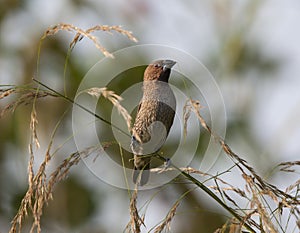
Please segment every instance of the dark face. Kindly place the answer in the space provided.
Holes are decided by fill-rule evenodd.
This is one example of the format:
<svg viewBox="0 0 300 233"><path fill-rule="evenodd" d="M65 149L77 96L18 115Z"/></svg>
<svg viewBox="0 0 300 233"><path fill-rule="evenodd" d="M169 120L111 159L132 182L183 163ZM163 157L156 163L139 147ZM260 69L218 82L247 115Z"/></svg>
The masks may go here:
<svg viewBox="0 0 300 233"><path fill-rule="evenodd" d="M171 60L158 60L149 65L148 66L146 69L144 73L144 80L147 81L157 80L159 81L168 82L169 76L170 76L171 68L177 63Z"/></svg>

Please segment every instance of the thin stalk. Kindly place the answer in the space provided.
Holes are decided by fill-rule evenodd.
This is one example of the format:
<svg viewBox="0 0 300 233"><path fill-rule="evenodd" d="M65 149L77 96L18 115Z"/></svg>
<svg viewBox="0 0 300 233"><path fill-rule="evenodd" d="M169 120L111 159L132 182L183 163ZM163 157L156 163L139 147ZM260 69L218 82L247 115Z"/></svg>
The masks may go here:
<svg viewBox="0 0 300 233"><path fill-rule="evenodd" d="M95 113L83 106L79 104L72 99L60 93L46 85L39 81L34 78L33 77L33 81L34 81L40 85L46 88L54 93L60 97L61 97L75 105L87 112L89 113L98 119L111 126L116 129L120 132L127 136L131 137L131 135L109 121L107 120Z"/></svg>
<svg viewBox="0 0 300 233"><path fill-rule="evenodd" d="M202 183L187 173L183 171L179 168L173 164L170 165L177 170L184 176L191 181L205 192L210 196L217 202L226 210L233 216L241 222L243 222L243 218L231 208L228 206L215 194L207 187ZM244 226L250 231L255 233L255 229L254 231L251 226L246 223L244 223ZM164 158L158 154L155 155L160 159L160 160L165 161L165 158Z"/></svg>

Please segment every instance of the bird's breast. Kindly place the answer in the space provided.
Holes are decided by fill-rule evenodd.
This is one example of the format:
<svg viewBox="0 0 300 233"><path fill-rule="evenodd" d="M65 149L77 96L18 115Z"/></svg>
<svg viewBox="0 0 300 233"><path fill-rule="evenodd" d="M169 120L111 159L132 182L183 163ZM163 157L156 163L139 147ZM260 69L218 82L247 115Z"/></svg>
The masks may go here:
<svg viewBox="0 0 300 233"><path fill-rule="evenodd" d="M142 143L148 142L151 138L151 129L152 131L152 135L157 135L161 134L161 127L159 127L159 124L153 124L158 121L164 128L163 130L165 135L164 141L168 135L174 119L176 107L176 100L174 95L171 89L168 84L164 85L152 86L147 88L146 89L144 85L144 90L143 97L141 101L139 110L138 110L134 126L133 127L133 131L136 135L140 139Z"/></svg>

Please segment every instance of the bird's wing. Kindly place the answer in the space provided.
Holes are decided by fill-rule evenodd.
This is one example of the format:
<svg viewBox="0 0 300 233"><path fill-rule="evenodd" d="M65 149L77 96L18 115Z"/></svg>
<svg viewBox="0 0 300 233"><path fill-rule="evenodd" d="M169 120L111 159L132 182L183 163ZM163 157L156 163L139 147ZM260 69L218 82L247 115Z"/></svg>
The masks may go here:
<svg viewBox="0 0 300 233"><path fill-rule="evenodd" d="M142 103L142 101L140 101L139 104L137 111L137 113L136 116L140 110Z"/></svg>

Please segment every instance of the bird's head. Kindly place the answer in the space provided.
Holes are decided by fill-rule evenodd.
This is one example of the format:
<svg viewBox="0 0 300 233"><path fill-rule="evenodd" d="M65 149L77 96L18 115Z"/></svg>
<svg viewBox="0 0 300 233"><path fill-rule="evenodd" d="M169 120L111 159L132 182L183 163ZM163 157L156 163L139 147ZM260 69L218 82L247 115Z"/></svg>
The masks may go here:
<svg viewBox="0 0 300 233"><path fill-rule="evenodd" d="M144 81L152 81L156 80L165 82L169 82L168 81L170 75L171 69L176 63L175 61L169 60L158 60L154 62L150 64L149 64L144 73Z"/></svg>

